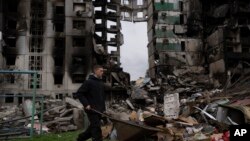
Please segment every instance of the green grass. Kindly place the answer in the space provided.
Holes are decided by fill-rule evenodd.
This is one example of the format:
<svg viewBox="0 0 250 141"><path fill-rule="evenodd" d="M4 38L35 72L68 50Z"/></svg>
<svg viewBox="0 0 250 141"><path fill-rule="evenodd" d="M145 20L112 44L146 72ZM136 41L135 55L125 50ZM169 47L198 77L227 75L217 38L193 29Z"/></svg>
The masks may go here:
<svg viewBox="0 0 250 141"><path fill-rule="evenodd" d="M34 136L33 138L21 139L15 139L10 141L76 141L76 139L77 137L80 132L81 131L76 131L74 132L69 132L54 134L56 133L45 134L41 136Z"/></svg>
<svg viewBox="0 0 250 141"><path fill-rule="evenodd" d="M40 136L36 136L32 138L34 139L30 138L24 139L20 139L10 140L13 141L76 141L76 137L77 138L79 133L83 131L75 131L73 132L68 132L55 134L53 133L47 134ZM88 141L92 141L90 140L92 139L88 140ZM104 140L107 141L109 140Z"/></svg>

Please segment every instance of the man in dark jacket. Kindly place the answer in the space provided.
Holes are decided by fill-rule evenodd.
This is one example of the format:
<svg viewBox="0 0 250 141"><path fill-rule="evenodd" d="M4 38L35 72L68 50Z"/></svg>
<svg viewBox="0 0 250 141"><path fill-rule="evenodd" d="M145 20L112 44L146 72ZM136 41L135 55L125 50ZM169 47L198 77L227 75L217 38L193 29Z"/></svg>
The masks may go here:
<svg viewBox="0 0 250 141"><path fill-rule="evenodd" d="M104 71L102 66L97 65L93 67L94 74L89 76L89 79L85 81L83 85L79 88L78 92L80 102L83 104L86 113L90 122L90 125L85 132L82 133L78 135L77 141L83 141L87 140L92 137L92 141L102 141L101 122L101 115L97 114L90 109L94 109L97 110L101 112L105 111L105 105L104 88L104 84L102 80L103 73Z"/></svg>

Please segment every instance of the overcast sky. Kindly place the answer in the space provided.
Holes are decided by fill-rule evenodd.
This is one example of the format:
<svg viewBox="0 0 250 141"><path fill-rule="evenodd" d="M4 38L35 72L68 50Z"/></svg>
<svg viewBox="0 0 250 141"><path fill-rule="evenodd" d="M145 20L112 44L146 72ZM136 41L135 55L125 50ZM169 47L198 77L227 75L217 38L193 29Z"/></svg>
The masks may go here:
<svg viewBox="0 0 250 141"><path fill-rule="evenodd" d="M140 77L144 77L147 69L148 69L148 60L147 45L148 41L147 36L147 26L146 22L141 23L123 22L122 20L122 31L124 38L124 43L121 47L121 61L124 71L130 73L131 79L131 80L135 80L139 78Z"/></svg>

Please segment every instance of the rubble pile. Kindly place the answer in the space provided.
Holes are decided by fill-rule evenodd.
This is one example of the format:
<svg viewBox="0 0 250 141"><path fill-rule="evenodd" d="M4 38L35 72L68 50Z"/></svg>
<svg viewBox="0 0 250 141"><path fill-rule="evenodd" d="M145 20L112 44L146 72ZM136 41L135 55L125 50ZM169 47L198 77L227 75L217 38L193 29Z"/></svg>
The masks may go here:
<svg viewBox="0 0 250 141"><path fill-rule="evenodd" d="M249 123L250 114L248 113L250 106L250 99L248 91L250 77L243 76L234 84L223 86L218 82L212 83L202 67L197 67L195 68L184 68L173 71L173 75L164 75L160 73L161 77L160 79L154 80L147 78L139 78L134 84L130 94L130 98L113 104L108 109L108 113L113 117L119 118L140 125L141 130L145 126L159 128L163 130L161 132L155 131L155 139L159 140L168 141L184 140L187 141L210 140L215 141L220 140L229 141L229 125L235 125ZM117 131L117 136L119 140L126 141L122 133ZM128 140L135 140L135 137L132 137ZM129 123L123 126L131 126Z"/></svg>
<svg viewBox="0 0 250 141"><path fill-rule="evenodd" d="M126 97L122 92L120 97L116 94L115 98L108 100L106 113L99 113L109 119L112 123L102 127L103 135L105 137L109 136L111 140L128 141L135 141L142 140L146 137L153 140L170 141L216 141L220 140L229 141L229 125L248 124L250 121L250 105L249 86L250 74L243 75L232 83L227 82L224 86L217 81L211 80L209 76L202 67L184 67L180 69L175 69L171 75L164 75L162 72L157 79L145 78L141 78L132 83L131 87L126 87L127 93ZM45 132L60 132L81 129L87 125L86 116L83 110L83 105L76 100L68 97L64 101L58 100L46 99L44 103L43 120L42 130ZM29 135L29 130L31 127L31 100L28 99L23 102L22 106L4 107L0 107L0 136L21 135ZM42 117L40 115L41 107L41 103L36 102L36 114L34 127L39 134L40 126L39 121Z"/></svg>
<svg viewBox="0 0 250 141"><path fill-rule="evenodd" d="M80 103L70 98L66 98L65 101L60 100L48 99L44 101L43 121L42 130L44 132L59 132L70 131L80 129L82 129L84 125L84 118L85 114L84 113L83 108ZM3 105L0 110L0 138L5 137L11 135L23 135L21 136L29 135L31 126L32 106L32 102L30 99L26 99L19 107L15 106L11 107L7 106L3 107ZM34 128L37 134L40 134L40 121L41 117L40 113L41 109L41 103L37 102L36 104L34 122Z"/></svg>

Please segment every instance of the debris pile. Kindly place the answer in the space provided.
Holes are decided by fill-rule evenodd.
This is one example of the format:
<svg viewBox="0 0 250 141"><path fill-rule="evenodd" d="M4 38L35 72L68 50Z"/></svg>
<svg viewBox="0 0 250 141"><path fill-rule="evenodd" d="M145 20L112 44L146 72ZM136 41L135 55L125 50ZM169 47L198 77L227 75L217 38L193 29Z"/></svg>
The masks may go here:
<svg viewBox="0 0 250 141"><path fill-rule="evenodd" d="M249 85L250 75L243 75L232 83L227 82L224 87L219 82L213 81L202 67L184 67L181 69L177 69L173 71L172 75L165 75L160 72L158 79L145 78L141 78L132 83L131 87L126 87L127 92L127 96L124 96L125 93L120 93L121 97L113 88L117 95L112 99L108 100L106 113L102 115L112 120L112 124L102 127L103 135L105 137L109 136L111 140L128 141L136 141L145 137L152 138L152 140L173 141L181 140L186 141L216 141L220 140L229 141L229 125L235 125L249 123L250 117L249 111L250 107ZM47 99L44 103L43 117L40 115L41 107L41 103L36 102L36 114L34 127L39 134L40 128L39 120L43 118L42 131L47 132L57 132L81 129L87 125L86 118L86 114L84 113L82 104L76 100L71 98L66 98L64 101ZM21 135L29 135L29 130L31 126L31 100L26 99L20 107L1 107L0 112L0 136Z"/></svg>
<svg viewBox="0 0 250 141"><path fill-rule="evenodd" d="M37 102L36 104L34 120L34 131L40 135L40 119L43 118L42 131L45 132L59 132L70 131L80 129L82 129L85 123L84 118L85 114L84 113L83 108L80 103L70 98L66 98L65 101L59 100L49 99L45 100L43 113L41 116L41 103ZM12 135L30 135L31 122L32 112L32 102L30 99L26 99L19 107L15 106L11 107L7 106L2 106L0 110L0 137L6 137Z"/></svg>
<svg viewBox="0 0 250 141"><path fill-rule="evenodd" d="M235 125L249 123L249 115L248 111L250 107L250 98L247 90L249 87L248 81L250 77L242 76L235 84L223 86L218 82L211 83L209 76L202 67L177 69L173 71L173 75L166 75L159 73L161 76L159 79L141 78L137 80L134 84L130 94L130 98L126 100L117 101L110 106L107 111L111 116L122 120L129 121L123 128L119 128L119 130L126 130L125 126L132 127L131 122L136 124L140 127L133 127L135 131L140 129L144 132L145 125L147 127L161 129L161 131L156 131L152 129L151 131L155 131L151 137L159 140L168 141L184 140L187 141L210 140L215 141L220 140L229 141L229 125ZM129 138L124 138L124 132L120 131L116 128L115 132L119 141L125 141ZM128 140L135 140L139 136L143 139L143 135L138 132L137 136L132 137Z"/></svg>

